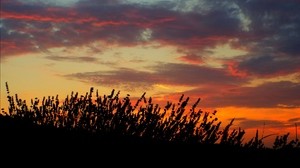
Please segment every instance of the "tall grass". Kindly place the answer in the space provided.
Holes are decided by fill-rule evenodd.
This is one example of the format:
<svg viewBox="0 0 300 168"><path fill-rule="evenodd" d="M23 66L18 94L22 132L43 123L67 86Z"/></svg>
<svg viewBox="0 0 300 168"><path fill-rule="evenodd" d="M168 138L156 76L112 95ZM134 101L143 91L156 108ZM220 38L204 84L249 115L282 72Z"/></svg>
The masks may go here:
<svg viewBox="0 0 300 168"><path fill-rule="evenodd" d="M153 103L152 98L146 98L144 93L134 104L128 94L125 98L120 98L120 93L113 90L110 95L100 96L97 89L96 93L93 88L83 96L73 92L65 98L62 104L57 96L52 96L44 97L41 101L37 98L31 100L30 105L24 100L20 99L17 94L11 97L8 86L6 82L7 96L9 104L8 112L2 111L2 115L29 121L36 124L71 130L82 130L101 135L111 134L121 136L126 136L141 137L159 142L191 143L194 144L218 144L242 147L251 148L265 148L262 140L267 137L259 139L258 134L248 142L243 143L245 132L241 127L237 130L231 129L234 119L221 130L221 123L216 116L217 111L211 112L205 112L197 108L200 101L199 99L187 110L189 98L182 95L177 103L167 102L165 106L161 107L157 104ZM274 143L274 149L293 148L300 148L300 141L297 139L287 143L288 134L277 138Z"/></svg>

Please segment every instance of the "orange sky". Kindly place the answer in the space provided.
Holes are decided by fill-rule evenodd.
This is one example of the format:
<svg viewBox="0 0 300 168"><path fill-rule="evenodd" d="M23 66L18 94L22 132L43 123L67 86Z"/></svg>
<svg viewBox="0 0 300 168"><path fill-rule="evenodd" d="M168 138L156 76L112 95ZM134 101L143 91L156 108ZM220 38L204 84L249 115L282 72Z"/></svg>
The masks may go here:
<svg viewBox="0 0 300 168"><path fill-rule="evenodd" d="M200 107L209 111L218 110L218 115L221 120L226 123L232 118L236 118L235 126L244 128L248 137L257 129L267 134L281 135L288 132L295 136L295 123L300 124L300 52L299 43L300 29L300 2L296 0L283 1L279 0L222 1L212 0L169 0L165 1L159 0L148 1L144 0L105 0L101 1L93 0L43 0L2 0L0 25L1 33L1 108L7 109L5 82L9 84L11 93L18 93L21 98L27 99L59 94L61 99L73 91L84 94L90 87L94 87L104 94L109 94L112 89L121 90L123 97L128 93L133 97L139 97L144 91L149 96L153 97L155 102L163 104L169 100L176 102L180 95L184 94L194 100L201 98Z"/></svg>

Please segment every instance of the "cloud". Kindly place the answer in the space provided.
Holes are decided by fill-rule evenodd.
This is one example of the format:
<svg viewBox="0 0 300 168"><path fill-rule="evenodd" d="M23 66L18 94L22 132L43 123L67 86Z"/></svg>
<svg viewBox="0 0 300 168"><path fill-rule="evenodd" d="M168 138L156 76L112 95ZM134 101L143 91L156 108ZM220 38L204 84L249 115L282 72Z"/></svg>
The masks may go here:
<svg viewBox="0 0 300 168"><path fill-rule="evenodd" d="M239 32L239 20L235 18L232 18L223 11L213 11L205 15L194 13L186 14L182 14L174 13L176 17L176 21L171 22L163 24L157 27L153 27L153 36L154 40L160 41L167 44L177 46L180 48L191 49L198 49L198 51L204 50L204 49L228 42L228 41L236 36Z"/></svg>
<svg viewBox="0 0 300 168"><path fill-rule="evenodd" d="M38 6L30 3L26 4L18 3L14 1L7 2L3 3L3 10L1 10L1 23L3 31L1 29L1 41L8 41L12 43L16 43L21 40L26 41L27 45L19 45L20 51L37 52L40 50L34 50L37 44L46 49L53 47L68 46L78 46L83 45L100 40L110 44L115 43L128 46L136 44L141 41L140 34L146 30L153 31L147 27L152 27L166 22L170 22L174 20L173 16L169 15L164 16L154 15L156 9L140 9L134 6L122 5L109 5L100 3L99 5L98 1L90 1L97 4L95 5L84 5L71 8L61 7ZM16 52L19 50L11 50L4 45L3 46L5 52L2 52L1 56L7 56L12 55L21 54L24 52ZM21 35L26 37L23 40Z"/></svg>
<svg viewBox="0 0 300 168"><path fill-rule="evenodd" d="M188 13L184 14L158 5L140 5L132 3L121 3L117 1L109 1L101 2L92 0L75 3L77 4L71 8L63 5L51 6L48 1L44 1L43 5L40 5L37 0L24 3L18 3L14 1L5 1L3 4L3 10L1 10L2 22L5 28L3 32L4 36L0 40L9 40L14 42L20 40L18 36L11 36L7 34L12 31L32 37L25 40L31 42L31 47L26 47L20 50L28 50L28 52L36 52L39 50L33 50L34 43L42 44L45 49L53 47L73 45L82 45L100 40L121 45L133 46L145 40L140 36L145 32L151 32L151 38L147 36L147 42L149 40L158 42L162 45L174 45L180 48L195 49L199 50L216 45L216 44L223 43L234 37L239 30L239 20L230 16L224 11L220 9L209 12L205 14L197 13ZM10 52L7 50L3 55L5 56L18 54L15 52Z"/></svg>
<svg viewBox="0 0 300 168"><path fill-rule="evenodd" d="M153 72L140 71L132 69L125 68L117 69L113 71L95 72L88 72L78 73L66 75L66 77L78 79L88 82L94 83L100 85L115 85L127 83L131 83L135 84L131 87L135 87L134 85L138 83L146 83L150 85L157 84L177 85L182 86L195 86L203 84L212 84L216 83L229 84L235 84L245 82L226 73L228 72L219 69L187 64L178 64L168 63L166 64L159 64L148 68Z"/></svg>
<svg viewBox="0 0 300 168"><path fill-rule="evenodd" d="M300 95L296 93L300 93L300 83L294 83L286 81L280 82L270 82L254 87L240 87L232 86L221 90L219 86L215 90L212 86L210 89L212 93L205 93L210 96L203 100L203 105L211 107L223 107L228 106L245 107L264 108L262 107L273 108L298 108L300 105ZM198 95L197 97L201 96L201 90L199 89L188 91L192 95Z"/></svg>
<svg viewBox="0 0 300 168"><path fill-rule="evenodd" d="M240 1L235 1L242 11L248 17L251 22L249 25L249 31L239 35L238 39L235 44L235 47L239 47L247 49L249 54L245 58L238 61L240 65L236 69L261 77L267 77L279 75L283 75L298 72L300 68L299 64L300 62L299 56L300 54L300 50L298 46L300 42L300 15L299 11L300 5L299 1L295 0L284 1L276 0L264 0L266 1L253 0L249 1L244 0Z"/></svg>
<svg viewBox="0 0 300 168"><path fill-rule="evenodd" d="M184 55L186 56L181 56L177 59L182 61L185 62L192 64L199 64L203 63L203 61L201 57L200 56L192 55Z"/></svg>
<svg viewBox="0 0 300 168"><path fill-rule="evenodd" d="M299 56L300 54L300 50L298 46L298 45L300 42L300 22L299 24L300 19L295 19L289 23L282 25L281 26L279 36L278 34L274 41L276 42L274 45L277 52L283 53L295 58ZM298 14L297 17L300 17L300 14Z"/></svg>
<svg viewBox="0 0 300 168"><path fill-rule="evenodd" d="M133 91L136 89L148 90L157 81L156 76L148 72L138 71L126 68L120 68L120 69L113 71L106 71L88 72L78 73L65 75L65 77L69 79L78 80L84 82L101 86L120 87L126 90Z"/></svg>
<svg viewBox="0 0 300 168"><path fill-rule="evenodd" d="M239 71L247 74L266 77L271 77L275 76L288 74L300 71L300 59L298 58L281 57L279 56L263 55L265 56L250 56L246 59L242 61L235 67L236 71Z"/></svg>
<svg viewBox="0 0 300 168"><path fill-rule="evenodd" d="M208 84L212 84L221 83L225 85L228 84L237 84L245 82L245 80L238 78L234 77L227 73L224 69L218 68L213 68L202 66L187 64L175 64L169 63L171 64L164 64L158 65L153 67L153 70L155 70L157 75L161 77L161 82L165 83L166 84L174 84L192 86L196 86L203 83Z"/></svg>
<svg viewBox="0 0 300 168"><path fill-rule="evenodd" d="M209 106L277 107L286 108L294 108L299 107L299 97L294 93L300 93L299 84L285 81L265 83L255 87L247 87L241 86L252 79L259 79L299 73L300 67L300 50L299 46L300 24L299 1L295 0L284 1L280 0L231 0L227 1L211 0L205 0L201 1L193 0L165 1L147 1L91 0L46 1L36 0L3 0L1 12L1 58L28 53L41 52L46 53L53 48L62 47L74 47L88 46L95 42L99 42L103 45L134 47L146 43L156 43L159 47L170 46L177 49L181 56L174 54L174 62L182 61L185 63L160 63L151 67L145 67L145 71L133 69L117 67L113 70L107 71L83 72L64 75L69 78L100 85L125 85L129 88L141 87L150 88L155 84L162 84L174 86L186 86L196 88L185 93L198 97L205 96L203 103ZM93 62L102 62L95 58L85 56L90 54L66 56L54 53L46 59L58 61ZM207 51L226 44L232 49L240 49L248 53L233 57L216 56ZM216 61L219 61L221 65L217 68L208 67ZM129 62L142 62L146 60L130 58ZM90 50L95 52L99 50Z"/></svg>
<svg viewBox="0 0 300 168"><path fill-rule="evenodd" d="M193 86L195 89L183 91L183 93L191 97L198 98L198 97L202 98L202 105L206 107L224 107L233 106L237 107L270 108L298 108L300 105L300 96L295 93L300 93L300 84L286 81L264 83L254 87L244 87L240 85L247 83L249 79L232 76L224 69L212 68L190 64L172 64L159 64L155 66L148 67L147 71L141 71L125 68L118 69L111 71L86 72L70 74L64 76L68 78L98 85L111 86L120 86L125 85L127 89L130 88L136 88L140 86L147 90L156 84L176 86Z"/></svg>
<svg viewBox="0 0 300 168"><path fill-rule="evenodd" d="M243 121L248 119L246 118L242 118L244 117L240 118L234 118L235 121ZM227 120L231 120L233 119L229 119Z"/></svg>
<svg viewBox="0 0 300 168"><path fill-rule="evenodd" d="M59 6L68 7L73 6L78 2L81 0L62 0L64 1L58 0L18 0L18 1L23 3L26 4L33 4L37 5L39 4L51 6Z"/></svg>
<svg viewBox="0 0 300 168"><path fill-rule="evenodd" d="M286 126L287 125L283 122L275 120L257 120L245 119L247 120L243 120L239 122L239 126L244 129L255 128L261 128L265 126L266 127L278 128L282 128Z"/></svg>
<svg viewBox="0 0 300 168"><path fill-rule="evenodd" d="M83 56L78 57L66 56L46 56L45 58L50 60L59 61L77 62L82 62L80 63L84 62L97 63L100 61L96 58L87 56L83 57Z"/></svg>
<svg viewBox="0 0 300 168"><path fill-rule="evenodd" d="M300 122L300 117L295 117L297 118L292 118L287 121L289 122Z"/></svg>
<svg viewBox="0 0 300 168"><path fill-rule="evenodd" d="M267 0L263 2L255 0L251 1L238 1L232 0L223 2L211 0L197 1L193 0L181 1L153 1L149 3L138 1L129 1L107 0L103 1L89 0L45 1L37 0L23 1L10 0L12 1L3 1L2 6L1 15L3 19L3 23L7 30L15 30L35 37L35 42L39 43L43 42L45 48L56 46L69 45L83 45L98 40L100 40L117 43L121 45L135 45L141 41L140 34L148 29L151 33L151 41L156 41L164 45L173 45L184 50L195 50L202 53L207 48L212 48L220 44L224 44L233 39L238 39L235 46L247 48L251 55L265 55L271 50L272 53L282 53L291 56L295 56L299 55L299 27L300 19L298 10L299 4L294 1L283 2L278 0L274 1ZM12 55L17 53L15 52L9 53L7 50L4 55ZM38 29L42 25L46 26L49 29ZM10 37L10 41L16 41L20 38L14 38ZM30 52L37 52L25 47L22 51L26 49ZM45 38L37 38L42 34ZM8 31L3 31L4 36ZM26 29L28 24L32 26ZM65 44L61 41L69 41ZM50 30L58 30L54 32Z"/></svg>

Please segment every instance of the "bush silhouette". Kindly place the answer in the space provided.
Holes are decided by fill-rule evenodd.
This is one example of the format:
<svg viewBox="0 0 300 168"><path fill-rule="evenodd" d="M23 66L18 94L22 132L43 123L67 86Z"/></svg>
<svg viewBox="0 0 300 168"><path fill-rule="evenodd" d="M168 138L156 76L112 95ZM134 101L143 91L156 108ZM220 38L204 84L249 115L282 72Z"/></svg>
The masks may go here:
<svg viewBox="0 0 300 168"><path fill-rule="evenodd" d="M129 95L122 99L119 97L120 93L113 90L110 95L100 96L97 90L95 93L93 88L83 96L73 92L61 103L57 95L56 97L52 96L44 97L41 101L37 98L31 100L29 107L25 101L19 98L17 94L13 97L9 92L8 84L6 84L9 105L8 112L2 111L2 116L6 116L13 119L25 121L40 126L88 133L93 136L130 137L130 140L142 139L143 144L147 142L185 144L218 144L227 146L248 148L251 149L264 149L263 138L258 139L258 130L256 136L247 142L243 143L245 131L240 128L236 130L231 129L234 119L221 130L221 123L216 116L216 111L209 113L196 108L201 100L199 99L187 110L189 99L182 95L177 103L168 102L162 109L158 104L154 104L151 97L147 99L144 94L138 99L136 103L132 102ZM273 148L277 150L292 148L300 148L300 143L298 139L288 142L288 134L276 138Z"/></svg>

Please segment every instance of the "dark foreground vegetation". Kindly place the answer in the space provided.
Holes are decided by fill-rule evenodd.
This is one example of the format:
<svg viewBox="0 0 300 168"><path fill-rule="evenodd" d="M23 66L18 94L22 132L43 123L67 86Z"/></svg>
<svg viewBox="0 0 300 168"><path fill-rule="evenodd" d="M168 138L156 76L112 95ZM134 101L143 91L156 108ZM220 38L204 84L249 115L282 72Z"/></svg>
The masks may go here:
<svg viewBox="0 0 300 168"><path fill-rule="evenodd" d="M44 98L40 100L36 98L29 105L17 95L11 97L6 83L9 104L8 112L2 111L0 118L0 128L1 138L0 145L4 147L26 150L59 151L76 151L80 149L87 150L114 152L113 148L119 148L118 154L125 154L129 151L148 153L155 152L157 156L171 155L175 157L191 155L195 157L218 158L251 159L259 160L268 159L300 159L300 143L298 139L288 141L288 134L276 137L273 148L266 148L263 143L263 138L258 138L258 132L249 142L244 142L244 138L245 131L241 129L231 129L234 119L227 125L221 127L221 123L216 116L216 112L204 112L197 108L200 98L187 110L189 98L181 97L177 103L167 102L166 106L162 107L153 103L151 98L147 99L144 94L134 104L128 96L122 99L114 91L109 95L99 96L98 91L94 92L93 88L84 95L78 95L78 93L72 93L61 103L57 96Z"/></svg>

